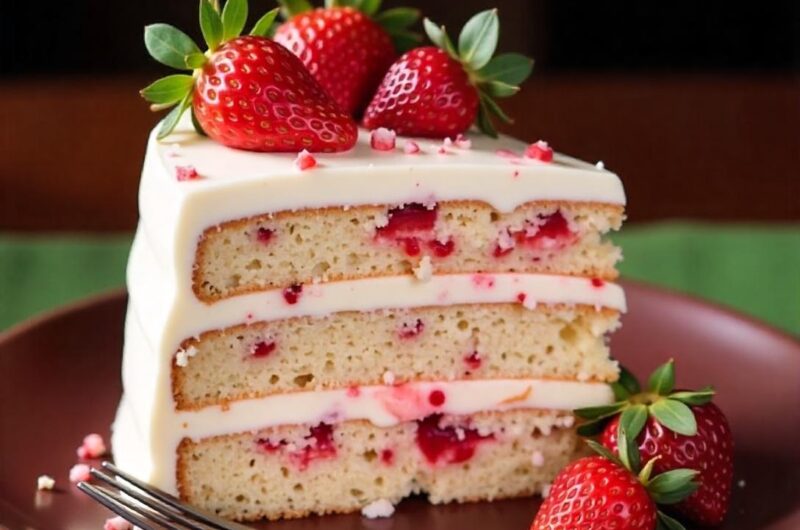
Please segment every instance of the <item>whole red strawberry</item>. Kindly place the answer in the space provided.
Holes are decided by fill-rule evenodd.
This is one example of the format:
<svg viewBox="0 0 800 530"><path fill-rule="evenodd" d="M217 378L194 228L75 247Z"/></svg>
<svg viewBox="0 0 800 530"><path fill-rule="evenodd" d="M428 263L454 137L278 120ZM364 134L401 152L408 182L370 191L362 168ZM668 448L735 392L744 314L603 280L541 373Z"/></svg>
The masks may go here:
<svg viewBox="0 0 800 530"><path fill-rule="evenodd" d="M693 481L696 472L686 469L678 469L651 477L654 461L650 461L639 470L639 456L632 444L617 457L594 442L589 443L601 455L581 458L565 467L556 477L531 526L531 530L655 530L657 522L669 529L684 529L680 523L657 509L656 503L671 503L688 495L696 486Z"/></svg>
<svg viewBox="0 0 800 530"><path fill-rule="evenodd" d="M630 471L601 456L583 457L565 467L553 481L547 497L543 502L532 525L532 530L572 530L582 528L597 530L607 529L626 530L653 530L657 520L656 506L645 488Z"/></svg>
<svg viewBox="0 0 800 530"><path fill-rule="evenodd" d="M175 106L162 123L157 137L163 138L172 131L183 113L191 106L194 126L198 131L227 146L246 150L296 153L301 151L332 152L350 149L357 140L357 126L350 116L342 111L296 57L282 46L264 37L275 19L277 9L268 13L258 21L250 35L239 37L247 16L247 0L228 0L221 13L207 0L200 0L200 24L209 51L204 55L191 39L179 30L166 24L155 24L145 28L145 43L152 56L161 62L175 68L194 71L192 75L172 75L159 80L142 90L142 95L153 103L154 110Z"/></svg>
<svg viewBox="0 0 800 530"><path fill-rule="evenodd" d="M625 372L622 383L615 388L620 401L609 407L612 412L598 415L598 408L578 411L579 415L595 416L594 422L580 427L584 432L602 426L600 442L613 451L618 451L618 434L622 425L630 436L635 439L643 459L655 459L654 468L658 473L684 467L697 470L698 489L684 501L675 505L675 510L698 524L715 525L721 523L728 510L733 478L733 441L729 423L720 409L710 401L714 392L709 387L699 391L673 391L675 378L674 363L670 361L656 370L651 376L648 391L643 393L634 378Z"/></svg>
<svg viewBox="0 0 800 530"><path fill-rule="evenodd" d="M408 8L395 8L379 14L380 0L360 4L367 12L348 6L336 6L312 9L308 2L293 0L280 0L283 11L290 18L277 28L273 39L295 54L342 109L353 115L360 115L386 71L397 55L392 39L392 34L406 40L415 36L404 29L419 19L419 11Z"/></svg>
<svg viewBox="0 0 800 530"><path fill-rule="evenodd" d="M454 137L464 132L476 121L481 130L492 136L497 135L491 116L497 116L506 122L511 121L495 102L492 97L508 97L519 91L519 84L529 76L532 68L532 61L518 54L505 54L492 58L496 48L499 34L499 22L496 10L488 10L477 14L466 23L459 37L457 50L443 28L425 19L425 29L434 46L418 48L404 54L391 66L364 114L363 125L370 129L385 127L407 136L439 137Z"/></svg>

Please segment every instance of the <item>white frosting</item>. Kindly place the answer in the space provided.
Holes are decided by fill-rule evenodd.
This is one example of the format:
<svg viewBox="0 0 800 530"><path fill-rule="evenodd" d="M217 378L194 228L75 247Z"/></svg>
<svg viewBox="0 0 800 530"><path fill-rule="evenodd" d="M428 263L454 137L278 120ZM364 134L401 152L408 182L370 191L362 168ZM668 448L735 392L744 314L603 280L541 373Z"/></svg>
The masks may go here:
<svg viewBox="0 0 800 530"><path fill-rule="evenodd" d="M114 453L120 465L166 490L175 491L175 449L183 436L198 437L257 429L274 424L318 421L335 411L341 418L362 418L384 426L398 419L387 411L384 393L396 387L365 388L358 400L341 391L294 394L233 403L227 411L213 407L194 412L175 412L170 385L171 360L182 340L201 332L242 323L304 315L319 316L339 311L455 304L510 302L525 292L525 307L533 308L538 303L586 304L625 310L623 291L612 283L597 289L586 279L524 274L432 276L423 282L412 276L360 280L307 285L297 305L286 304L279 290L237 296L208 306L198 301L192 292L191 277L196 242L203 230L224 221L265 213L316 207L463 200L481 200L504 212L534 200L568 200L625 204L623 188L616 175L560 154L551 164L497 155L499 149L522 153L526 144L507 138L496 140L474 136L471 149L450 148L445 156L434 153L440 144L418 139L422 153L406 156L399 148L387 153L370 149L368 133L361 133L357 147L349 153L315 156L320 166L300 173L293 165L295 154L267 154L232 150L190 132L187 118L167 142L159 143L152 134L148 143L139 196L141 219L128 265L129 309L126 321L123 379L125 394L114 429ZM533 391L512 406L564 408L605 403L611 398L605 385L548 381L445 382L448 399L441 411L464 414L497 408L502 400L531 386ZM194 166L201 179L178 182L175 167ZM423 392L435 383L420 383L416 390ZM191 352L185 351L180 362L191 362Z"/></svg>
<svg viewBox="0 0 800 530"><path fill-rule="evenodd" d="M613 394L609 385L602 383L583 383L571 381L536 379L498 379L494 380L462 380L442 382L413 382L395 386L369 386L347 389L285 393L230 403L227 407L215 406L194 411L177 413L174 418L181 426L175 433L181 437L200 439L219 434L254 431L264 427L287 424L304 424L333 423L352 420L366 420L377 426L388 427L403 421L417 420L434 413L468 415L483 411L502 411L521 408L567 410L612 402ZM445 393L445 404L437 407L430 404L427 397L435 389Z"/></svg>

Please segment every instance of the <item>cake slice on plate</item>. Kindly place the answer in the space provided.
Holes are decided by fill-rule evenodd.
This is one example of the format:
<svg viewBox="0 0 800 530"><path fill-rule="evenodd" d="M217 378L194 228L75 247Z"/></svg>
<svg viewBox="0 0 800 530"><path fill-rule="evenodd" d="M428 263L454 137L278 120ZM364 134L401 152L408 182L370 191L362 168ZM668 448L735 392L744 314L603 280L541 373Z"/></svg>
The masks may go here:
<svg viewBox="0 0 800 530"><path fill-rule="evenodd" d="M623 223L625 196L616 174L556 153L542 142L531 146L504 136L496 139L474 132L450 140L397 137L387 129L360 130L351 150L341 153L271 153L236 150L196 133L187 114L164 135L154 130L148 143L139 196L141 217L128 267L129 300L123 368L124 396L114 428L114 455L119 466L195 505L241 521L365 510L372 515L414 493L426 493L433 503L488 500L539 493L578 450L572 409L609 403L614 399L608 384L619 374L605 341L625 309L624 291L614 283L620 251L603 236Z"/></svg>

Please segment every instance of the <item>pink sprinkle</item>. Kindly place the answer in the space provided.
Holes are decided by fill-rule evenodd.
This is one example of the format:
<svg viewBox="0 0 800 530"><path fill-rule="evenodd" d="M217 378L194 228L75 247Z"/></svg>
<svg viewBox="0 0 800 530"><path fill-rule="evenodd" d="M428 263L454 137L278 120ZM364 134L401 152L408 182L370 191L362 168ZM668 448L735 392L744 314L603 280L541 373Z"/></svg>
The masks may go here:
<svg viewBox="0 0 800 530"><path fill-rule="evenodd" d="M382 151L390 151L396 148L396 134L393 130L381 127L375 130L371 131L370 142L372 149Z"/></svg>
<svg viewBox="0 0 800 530"><path fill-rule="evenodd" d="M474 274L472 277L473 284L479 288L494 288L494 279L491 275L483 274Z"/></svg>
<svg viewBox="0 0 800 530"><path fill-rule="evenodd" d="M496 152L497 155L503 158L512 159L516 160L520 158L520 156L516 153L510 150L506 149L498 149Z"/></svg>
<svg viewBox="0 0 800 530"><path fill-rule="evenodd" d="M70 469L69 474L69 480L73 483L77 483L83 481L88 481L90 478L90 469L88 465L84 464L76 464Z"/></svg>
<svg viewBox="0 0 800 530"><path fill-rule="evenodd" d="M520 174L520 171L518 170L514 170L513 174L513 178L518 178Z"/></svg>
<svg viewBox="0 0 800 530"><path fill-rule="evenodd" d="M132 524L120 516L117 516L106 520L103 527L103 530L132 530L133 528Z"/></svg>
<svg viewBox="0 0 800 530"><path fill-rule="evenodd" d="M360 388L357 386L349 386L347 389L346 394L349 398L350 397L354 398L359 396L361 392L360 393Z"/></svg>
<svg viewBox="0 0 800 530"><path fill-rule="evenodd" d="M455 141L456 148L467 150L472 148L472 144L471 140L467 138L462 134L458 134Z"/></svg>
<svg viewBox="0 0 800 530"><path fill-rule="evenodd" d="M592 286L596 288L601 288L603 287L605 283L602 279L598 278L592 278L591 281Z"/></svg>
<svg viewBox="0 0 800 530"><path fill-rule="evenodd" d="M78 457L82 459L89 459L98 458L104 455L107 450L103 439L101 435L93 433L85 437L81 446L77 450Z"/></svg>
<svg viewBox="0 0 800 530"><path fill-rule="evenodd" d="M444 393L440 390L433 390L429 395L428 399L430 404L435 407L441 407L445 402L446 397Z"/></svg>
<svg viewBox="0 0 800 530"><path fill-rule="evenodd" d="M448 153L448 152L445 146L443 145L437 149L437 153L441 155L444 155Z"/></svg>
<svg viewBox="0 0 800 530"><path fill-rule="evenodd" d="M538 160L542 162L552 162L553 158L553 149L544 141L540 140L526 147L525 156L528 158Z"/></svg>
<svg viewBox="0 0 800 530"><path fill-rule="evenodd" d="M526 299L526 294L524 293L520 293L517 295L517 299L519 303L524 303Z"/></svg>
<svg viewBox="0 0 800 530"><path fill-rule="evenodd" d="M449 137L445 137L443 141L443 147L452 147L454 144L453 140Z"/></svg>
<svg viewBox="0 0 800 530"><path fill-rule="evenodd" d="M305 148L302 151L298 153L297 157L294 162L295 166L300 170L303 171L314 168L317 164L316 159Z"/></svg>
<svg viewBox="0 0 800 530"><path fill-rule="evenodd" d="M200 178L198 173L193 166L176 166L175 169L176 173L176 177L178 181L187 181L196 180Z"/></svg>
<svg viewBox="0 0 800 530"><path fill-rule="evenodd" d="M404 153L407 154L418 154L421 150L419 146L416 142L408 140L404 145Z"/></svg>

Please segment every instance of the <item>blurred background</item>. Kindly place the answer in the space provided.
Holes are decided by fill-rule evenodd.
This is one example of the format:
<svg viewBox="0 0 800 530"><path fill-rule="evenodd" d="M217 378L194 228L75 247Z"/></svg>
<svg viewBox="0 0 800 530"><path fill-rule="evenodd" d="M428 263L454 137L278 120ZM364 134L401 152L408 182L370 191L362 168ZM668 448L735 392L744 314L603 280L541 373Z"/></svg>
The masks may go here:
<svg viewBox="0 0 800 530"><path fill-rule="evenodd" d="M800 2L675 1L671 2L548 0L385 1L384 6L416 5L434 20L447 25L453 34L476 11L497 5L501 13L501 50L526 52L536 59L534 74L520 93L503 105L518 120L506 131L529 141L545 139L560 151L592 161L600 160L623 177L629 200L629 222L617 239L626 251L622 274L691 293L737 308L796 334L800 329ZM195 0L116 2L93 0L54 3L30 0L5 3L0 24L0 203L0 330L33 314L87 294L122 285L127 250L137 217L136 191L148 131L159 119L138 96L137 90L167 70L148 58L142 42L142 26L157 21L173 23L200 41ZM251 0L251 21L275 4L266 0Z"/></svg>

